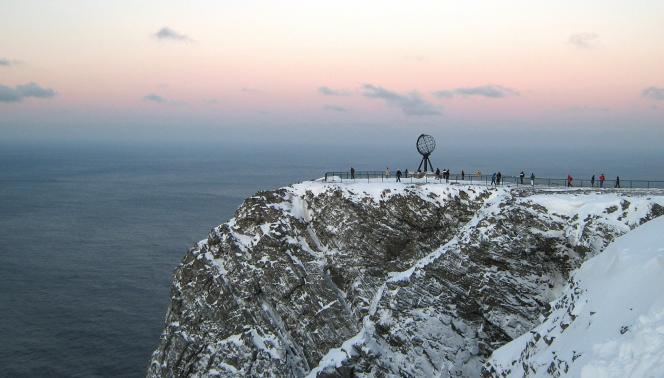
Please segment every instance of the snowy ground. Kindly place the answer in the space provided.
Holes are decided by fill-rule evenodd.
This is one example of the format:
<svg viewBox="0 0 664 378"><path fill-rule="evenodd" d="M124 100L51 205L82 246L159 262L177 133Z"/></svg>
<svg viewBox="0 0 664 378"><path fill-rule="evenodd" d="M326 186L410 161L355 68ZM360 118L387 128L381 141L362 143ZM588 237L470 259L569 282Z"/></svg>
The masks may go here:
<svg viewBox="0 0 664 378"><path fill-rule="evenodd" d="M500 348L493 353L490 363L496 368L496 375L513 377L558 375L576 377L662 377L664 373L664 286L664 216L645 224L619 238L602 253L586 262L575 272L561 298L552 303L554 310L540 326Z"/></svg>

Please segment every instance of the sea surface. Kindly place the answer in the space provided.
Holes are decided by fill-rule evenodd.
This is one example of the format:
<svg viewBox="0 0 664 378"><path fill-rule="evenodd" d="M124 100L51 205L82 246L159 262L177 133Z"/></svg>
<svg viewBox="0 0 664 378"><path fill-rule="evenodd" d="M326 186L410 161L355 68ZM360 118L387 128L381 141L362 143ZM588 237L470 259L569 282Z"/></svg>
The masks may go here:
<svg viewBox="0 0 664 378"><path fill-rule="evenodd" d="M357 169L416 168L419 158L412 145L365 148L356 146L298 146L142 145L63 143L0 143L0 377L144 377L152 351L157 347L168 303L171 275L189 246L205 237L212 227L228 220L244 199L256 192L322 176L325 170L347 170L352 165ZM534 170L541 176L563 177L571 170L587 176L600 170L635 178L662 178L664 157L658 152L613 154L567 151L537 151L507 150L502 148L493 150L445 150L431 156L435 165L468 172L478 169L489 172L497 167L510 174Z"/></svg>

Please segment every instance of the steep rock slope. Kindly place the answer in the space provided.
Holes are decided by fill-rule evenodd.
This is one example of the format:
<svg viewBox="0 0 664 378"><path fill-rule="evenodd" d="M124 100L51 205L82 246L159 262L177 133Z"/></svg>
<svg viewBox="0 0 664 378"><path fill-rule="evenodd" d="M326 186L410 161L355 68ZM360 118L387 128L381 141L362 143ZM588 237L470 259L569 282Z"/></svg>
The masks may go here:
<svg viewBox="0 0 664 378"><path fill-rule="evenodd" d="M570 272L586 258L600 252L610 241L662 212L663 197L646 193L628 195L580 191L568 193L453 185L335 184L312 182L260 193L246 200L231 221L213 229L207 239L188 251L175 274L164 334L151 362L147 376L345 376L358 375L445 376L478 375L487 357L497 348L534 327L550 309L548 304L559 293Z"/></svg>
<svg viewBox="0 0 664 378"><path fill-rule="evenodd" d="M664 370L664 295L660 292L664 286L664 217L661 217L619 238L601 254L585 262L573 275L566 286L562 296L553 303L553 311L540 326L495 351L485 367L485 375L494 377L551 376L590 377L659 377Z"/></svg>

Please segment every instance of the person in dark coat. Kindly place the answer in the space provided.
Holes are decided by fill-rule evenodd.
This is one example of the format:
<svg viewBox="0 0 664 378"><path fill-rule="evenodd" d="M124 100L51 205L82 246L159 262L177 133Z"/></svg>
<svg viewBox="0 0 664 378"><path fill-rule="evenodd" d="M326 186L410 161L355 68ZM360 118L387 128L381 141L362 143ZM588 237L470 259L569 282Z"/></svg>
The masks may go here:
<svg viewBox="0 0 664 378"><path fill-rule="evenodd" d="M593 174L591 178L591 187L594 187L595 179L595 175Z"/></svg>
<svg viewBox="0 0 664 378"><path fill-rule="evenodd" d="M352 166L350 170L351 175L351 179L355 179L355 170Z"/></svg>
<svg viewBox="0 0 664 378"><path fill-rule="evenodd" d="M440 179L441 177L441 172L439 168L437 168L435 172L435 175L437 179Z"/></svg>
<svg viewBox="0 0 664 378"><path fill-rule="evenodd" d="M398 169L396 173L396 182L401 182L401 178L402 174L401 170Z"/></svg>
<svg viewBox="0 0 664 378"><path fill-rule="evenodd" d="M523 180L524 181L525 174L522 170L519 175L520 179L520 184L522 185L524 184Z"/></svg>
<svg viewBox="0 0 664 378"><path fill-rule="evenodd" d="M463 169L461 172L461 178L463 182L465 179L465 173Z"/></svg>
<svg viewBox="0 0 664 378"><path fill-rule="evenodd" d="M534 172L531 172L530 178L531 182L531 186L533 186L534 188L535 178Z"/></svg>
<svg viewBox="0 0 664 378"><path fill-rule="evenodd" d="M491 177L491 185L496 185L496 180L497 176L495 172L494 172Z"/></svg>
<svg viewBox="0 0 664 378"><path fill-rule="evenodd" d="M405 169L404 174L405 176L403 177L408 178L408 173L409 175L408 169Z"/></svg>
<svg viewBox="0 0 664 378"><path fill-rule="evenodd" d="M615 188L620 188L620 179L618 175L616 178L615 184Z"/></svg>
<svg viewBox="0 0 664 378"><path fill-rule="evenodd" d="M502 173L499 171L496 176L496 183L497 185L501 185L502 177Z"/></svg>

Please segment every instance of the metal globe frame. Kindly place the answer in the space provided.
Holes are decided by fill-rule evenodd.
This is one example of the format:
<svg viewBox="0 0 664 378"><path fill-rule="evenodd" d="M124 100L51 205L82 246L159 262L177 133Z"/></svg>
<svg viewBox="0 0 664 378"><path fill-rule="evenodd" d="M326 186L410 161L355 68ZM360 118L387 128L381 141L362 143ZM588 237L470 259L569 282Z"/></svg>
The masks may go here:
<svg viewBox="0 0 664 378"><path fill-rule="evenodd" d="M436 144L435 140L432 136L425 134L421 134L417 140L416 145L418 152L422 155L422 159L418 168L419 172L424 164L424 171L426 172L429 166L432 172L434 169L429 157L431 153L435 150Z"/></svg>

